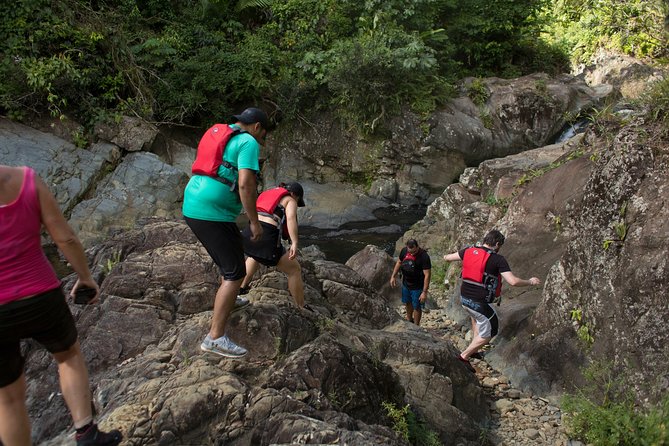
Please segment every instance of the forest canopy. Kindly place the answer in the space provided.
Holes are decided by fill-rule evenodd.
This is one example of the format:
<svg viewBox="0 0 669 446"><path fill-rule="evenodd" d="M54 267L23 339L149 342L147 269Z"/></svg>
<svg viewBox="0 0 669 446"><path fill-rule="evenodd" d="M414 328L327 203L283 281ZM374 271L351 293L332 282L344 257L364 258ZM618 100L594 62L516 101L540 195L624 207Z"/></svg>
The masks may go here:
<svg viewBox="0 0 669 446"><path fill-rule="evenodd" d="M151 0L88 1L80 0L20 0L0 4L0 112L15 119L48 110L55 116L67 115L87 125L127 113L158 123L202 125L217 121L248 104L264 104L280 110L284 116L299 116L323 109L368 130L407 107L418 113L428 113L453 94L453 85L464 76L513 77L537 71L568 72L570 62L585 63L600 46L657 61L667 57L667 35L663 27L667 5L661 0L292 0L203 0L199 1Z"/></svg>

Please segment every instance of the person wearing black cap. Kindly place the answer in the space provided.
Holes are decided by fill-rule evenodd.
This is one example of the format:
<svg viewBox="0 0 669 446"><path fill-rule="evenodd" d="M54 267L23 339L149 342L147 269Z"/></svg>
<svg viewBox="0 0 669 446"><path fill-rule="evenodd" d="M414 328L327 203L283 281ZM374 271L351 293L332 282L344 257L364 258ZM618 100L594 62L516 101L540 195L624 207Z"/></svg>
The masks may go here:
<svg viewBox="0 0 669 446"><path fill-rule="evenodd" d="M236 344L226 336L225 330L228 318L234 307L241 283L246 274L243 244L239 229L235 222L243 207L248 217L251 240L260 240L263 230L256 211L257 188L256 175L260 169L259 162L260 145L264 144L266 135L272 128L267 113L257 108L248 108L240 114L233 117L232 129L242 130L229 139L223 153L223 161L214 176L196 174L192 176L184 192L183 213L186 222L217 265L222 275L221 284L216 294L210 331L201 345L201 350L232 358L245 356L248 350Z"/></svg>
<svg viewBox="0 0 669 446"><path fill-rule="evenodd" d="M299 263L296 258L298 250L298 231L297 208L305 206L303 188L298 182L292 182L287 184L283 183L276 187L263 192L258 198L256 208L260 222L263 228L263 237L259 240L252 240L250 229L245 229L242 233L245 254L247 255L246 264L247 275L242 282L240 290L242 294L248 293L248 286L260 264L271 267L275 266L287 275L289 291L299 308L304 308L304 287ZM287 252L280 241L282 237L290 240L290 247Z"/></svg>

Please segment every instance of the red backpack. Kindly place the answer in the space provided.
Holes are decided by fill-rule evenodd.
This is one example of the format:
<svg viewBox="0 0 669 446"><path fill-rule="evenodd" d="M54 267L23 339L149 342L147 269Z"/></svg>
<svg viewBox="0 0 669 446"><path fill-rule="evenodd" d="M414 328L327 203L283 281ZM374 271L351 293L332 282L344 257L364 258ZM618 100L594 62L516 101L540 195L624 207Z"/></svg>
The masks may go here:
<svg viewBox="0 0 669 446"><path fill-rule="evenodd" d="M192 173L196 175L203 175L213 177L227 184L228 180L218 177L218 170L221 165L237 171L236 167L223 160L223 155L226 145L232 137L244 132L238 128L234 128L226 124L216 124L205 132L198 145L196 158L192 166Z"/></svg>

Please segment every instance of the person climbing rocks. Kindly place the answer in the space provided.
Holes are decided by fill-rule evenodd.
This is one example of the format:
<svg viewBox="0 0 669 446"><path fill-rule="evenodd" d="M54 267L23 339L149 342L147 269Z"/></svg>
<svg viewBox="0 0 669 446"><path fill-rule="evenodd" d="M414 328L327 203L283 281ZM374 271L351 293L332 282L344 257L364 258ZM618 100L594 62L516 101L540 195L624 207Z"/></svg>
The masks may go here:
<svg viewBox="0 0 669 446"><path fill-rule="evenodd" d="M253 240L252 233L248 228L242 231L242 235L244 243L244 251L247 256L246 263L246 275L242 282L240 292L246 295L250 283L260 264L271 267L276 266L279 270L287 275L289 291L299 309L304 307L304 288L300 265L297 260L299 242L298 231L297 208L305 206L303 188L298 182L292 182L287 184L281 183L276 187L263 192L259 195L256 205L259 220L263 230L261 240ZM290 247L287 252L281 242L282 238L290 240Z"/></svg>
<svg viewBox="0 0 669 446"><path fill-rule="evenodd" d="M423 309L428 293L431 275L431 259L427 252L419 246L418 242L414 239L409 239L401 250L390 279L390 287L397 287L397 282L396 278L398 273L402 271L402 302L405 306L407 321L420 325Z"/></svg>
<svg viewBox="0 0 669 446"><path fill-rule="evenodd" d="M527 280L517 277L512 271L506 259L498 253L505 241L504 235L499 230L491 230L485 236L481 246L466 247L458 251L444 256L444 260L449 262L462 261L462 282L460 292L461 305L470 316L473 335L472 340L468 347L458 355L458 359L471 371L476 372L468 359L472 357L480 358L479 350L484 346L490 343L491 339L498 334L499 320L492 304L501 299L502 278L511 286L534 286L542 284L539 278L533 277Z"/></svg>
<svg viewBox="0 0 669 446"><path fill-rule="evenodd" d="M218 124L209 129L201 139L193 169L193 175L186 186L182 211L187 224L205 248L221 272L221 284L216 294L210 330L201 345L201 350L232 358L239 358L247 355L247 350L233 342L226 334L226 325L230 314L235 306L241 283L246 274L242 237L236 221L243 207L247 215L252 240L261 240L262 228L256 210L257 188L257 175L260 169L259 156L260 144L264 144L267 133L274 127L267 114L259 108L247 108L241 114L233 116L234 125ZM222 140L222 135L227 135L227 141Z"/></svg>

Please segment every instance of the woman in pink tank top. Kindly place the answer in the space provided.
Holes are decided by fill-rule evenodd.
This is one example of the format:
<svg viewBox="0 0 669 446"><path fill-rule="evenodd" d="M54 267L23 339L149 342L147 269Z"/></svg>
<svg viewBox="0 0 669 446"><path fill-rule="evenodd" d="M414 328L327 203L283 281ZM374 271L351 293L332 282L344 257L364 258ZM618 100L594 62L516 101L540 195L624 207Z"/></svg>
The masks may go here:
<svg viewBox="0 0 669 446"><path fill-rule="evenodd" d="M76 327L57 278L41 247L41 232L43 226L69 262L78 277L70 296L80 288L87 287L95 290L95 295L90 304L99 300L99 289L90 272L82 245L61 212L55 198L41 179L29 168L16 168L0 165L0 441L5 445L31 445L30 425L25 401L26 393L26 380L23 368L25 360L21 354L20 339L32 338L44 346L57 360L62 393L74 421L77 445L116 445L123 439L118 429L107 433L98 430L92 415L90 389L87 370L77 337Z"/></svg>

